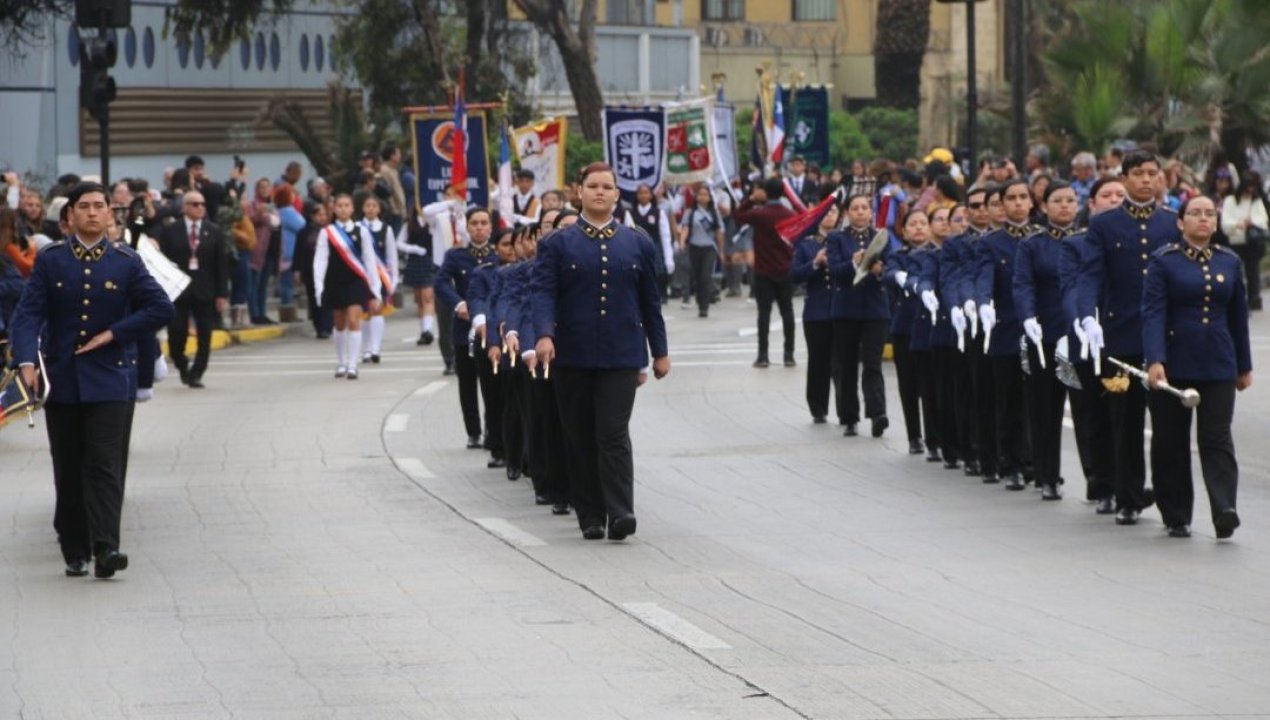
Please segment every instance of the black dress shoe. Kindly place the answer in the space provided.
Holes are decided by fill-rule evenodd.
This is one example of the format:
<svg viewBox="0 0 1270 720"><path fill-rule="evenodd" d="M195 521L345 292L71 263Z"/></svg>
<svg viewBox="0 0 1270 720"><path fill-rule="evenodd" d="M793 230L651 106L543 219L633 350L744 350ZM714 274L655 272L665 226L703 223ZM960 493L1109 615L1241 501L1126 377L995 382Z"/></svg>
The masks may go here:
<svg viewBox="0 0 1270 720"><path fill-rule="evenodd" d="M960 461L955 459L950 460L944 460L944 468L948 470L955 470L961 467Z"/></svg>
<svg viewBox="0 0 1270 720"><path fill-rule="evenodd" d="M926 461L932 463L942 462L942 457L939 448L928 445L926 451Z"/></svg>
<svg viewBox="0 0 1270 720"><path fill-rule="evenodd" d="M107 579L113 577L117 571L121 571L127 569L128 565L128 559L127 555L116 550L110 550L103 554L96 557L94 568L94 576L99 579Z"/></svg>
<svg viewBox="0 0 1270 720"><path fill-rule="evenodd" d="M1142 505L1138 508L1139 512L1148 508L1155 504L1155 492L1153 487L1145 487L1142 493Z"/></svg>
<svg viewBox="0 0 1270 720"><path fill-rule="evenodd" d="M597 540L605 538L605 531L602 525L591 525L583 529L582 532L584 539L589 540Z"/></svg>
<svg viewBox="0 0 1270 720"><path fill-rule="evenodd" d="M920 438L916 439L909 440L909 454L916 455L924 454L925 450L922 440Z"/></svg>
<svg viewBox="0 0 1270 720"><path fill-rule="evenodd" d="M700 309L698 313L698 317L701 318L707 318L708 316L708 310L704 309Z"/></svg>
<svg viewBox="0 0 1270 720"><path fill-rule="evenodd" d="M506 462L503 458L493 457L487 462L487 468L491 469L502 468L507 466Z"/></svg>
<svg viewBox="0 0 1270 720"><path fill-rule="evenodd" d="M87 576L89 572L88 565L88 561L82 558L78 558L67 561L65 571L66 577L83 577Z"/></svg>
<svg viewBox="0 0 1270 720"><path fill-rule="evenodd" d="M540 494L535 494L535 505L543 506L552 504L552 500L547 496Z"/></svg>
<svg viewBox="0 0 1270 720"><path fill-rule="evenodd" d="M1042 500L1050 501L1061 500L1062 496L1056 484L1050 484L1042 484L1041 494Z"/></svg>
<svg viewBox="0 0 1270 720"><path fill-rule="evenodd" d="M380 364L381 360L381 356L378 354L371 354L370 359L371 363L376 364Z"/></svg>
<svg viewBox="0 0 1270 720"><path fill-rule="evenodd" d="M1167 533L1170 538L1187 538L1191 537L1191 531L1188 525L1182 524L1168 527Z"/></svg>
<svg viewBox="0 0 1270 720"><path fill-rule="evenodd" d="M509 481L515 481L519 480L521 476L521 472L520 468L508 465L506 469L506 476Z"/></svg>
<svg viewBox="0 0 1270 720"><path fill-rule="evenodd" d="M752 367L761 369L769 367L769 362L766 356L761 356L753 363Z"/></svg>
<svg viewBox="0 0 1270 720"><path fill-rule="evenodd" d="M1101 498L1096 501L1095 513L1101 515L1115 514L1114 502L1113 498L1109 497Z"/></svg>
<svg viewBox="0 0 1270 720"><path fill-rule="evenodd" d="M965 462L964 471L964 475L967 477L979 477L982 473L980 467L977 461L969 460Z"/></svg>
<svg viewBox="0 0 1270 720"><path fill-rule="evenodd" d="M446 362L443 372L443 376L454 376L456 372L453 362Z"/></svg>
<svg viewBox="0 0 1270 720"><path fill-rule="evenodd" d="M794 355L791 353L785 353L783 360L783 367L795 367L797 364Z"/></svg>
<svg viewBox="0 0 1270 720"><path fill-rule="evenodd" d="M1005 477L1006 482L1005 487L1007 490L1014 491L1020 491L1026 488L1024 480L1018 472L1014 472Z"/></svg>
<svg viewBox="0 0 1270 720"><path fill-rule="evenodd" d="M466 448L468 449L482 449L482 441L480 435L472 435L468 437Z"/></svg>
<svg viewBox="0 0 1270 720"><path fill-rule="evenodd" d="M618 541L625 539L626 537L635 533L636 529L636 518L633 516L624 516L612 520L609 526L608 533L608 539Z"/></svg>
<svg viewBox="0 0 1270 720"><path fill-rule="evenodd" d="M330 333L323 331L317 331L316 334L316 339L321 340L325 340L331 337Z"/></svg>
<svg viewBox="0 0 1270 720"><path fill-rule="evenodd" d="M190 376L188 370L179 370L179 377L182 384L188 385L190 381Z"/></svg>
<svg viewBox="0 0 1270 720"><path fill-rule="evenodd" d="M206 386L198 379L190 379L187 384L192 389L202 389Z"/></svg>
<svg viewBox="0 0 1270 720"><path fill-rule="evenodd" d="M1214 521L1214 525L1217 539L1229 539L1233 534L1234 530L1240 526L1240 520L1235 509L1228 509L1218 514Z"/></svg>
<svg viewBox="0 0 1270 720"><path fill-rule="evenodd" d="M429 331L423 331L416 343L419 346L423 346L430 345L434 340L433 334Z"/></svg>
<svg viewBox="0 0 1270 720"><path fill-rule="evenodd" d="M826 420L825 416L813 416L813 424L826 424L827 420Z"/></svg>
<svg viewBox="0 0 1270 720"><path fill-rule="evenodd" d="M1118 525L1136 525L1139 518L1139 511L1129 508L1122 508L1116 513L1115 522Z"/></svg>
<svg viewBox="0 0 1270 720"><path fill-rule="evenodd" d="M556 502L553 506L551 511L553 515L568 515L570 512L569 506L567 502Z"/></svg>
<svg viewBox="0 0 1270 720"><path fill-rule="evenodd" d="M882 415L871 419L871 435L875 438L880 438L889 426L889 421L886 415Z"/></svg>
<svg viewBox="0 0 1270 720"><path fill-rule="evenodd" d="M857 423L847 423L844 430L843 435L845 437L854 437L858 436Z"/></svg>

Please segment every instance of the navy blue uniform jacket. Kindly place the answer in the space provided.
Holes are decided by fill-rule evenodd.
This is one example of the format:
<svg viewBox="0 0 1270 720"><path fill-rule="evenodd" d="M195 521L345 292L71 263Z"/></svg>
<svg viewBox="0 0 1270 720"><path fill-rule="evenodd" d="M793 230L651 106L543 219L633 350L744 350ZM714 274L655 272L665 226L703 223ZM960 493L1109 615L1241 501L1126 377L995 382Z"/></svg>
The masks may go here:
<svg viewBox="0 0 1270 720"><path fill-rule="evenodd" d="M791 278L793 282L806 284L806 292L803 307L803 322L827 321L831 319L835 283L832 279L827 262L823 267L814 267L814 258L825 245L825 238L815 235L808 235L800 240L795 247L794 257L791 266Z"/></svg>
<svg viewBox="0 0 1270 720"><path fill-rule="evenodd" d="M487 243L479 248L474 246L454 248L447 251L437 274L435 285L435 291L442 301L455 309L462 302L467 302L469 286L477 267L495 264L497 257L491 244ZM456 316L452 324L452 337L456 347L465 347L468 343L468 337L471 326L470 320L462 320ZM477 314L469 304L467 308L470 319Z"/></svg>
<svg viewBox="0 0 1270 720"><path fill-rule="evenodd" d="M845 231L837 231L829 234L826 242L830 273L837 286L834 297L832 314L834 319L867 320L888 320L890 315L888 298L881 278L870 273L857 285L853 285L855 269L852 259L856 251L867 248L873 237L874 231L869 228L861 230L851 228Z"/></svg>

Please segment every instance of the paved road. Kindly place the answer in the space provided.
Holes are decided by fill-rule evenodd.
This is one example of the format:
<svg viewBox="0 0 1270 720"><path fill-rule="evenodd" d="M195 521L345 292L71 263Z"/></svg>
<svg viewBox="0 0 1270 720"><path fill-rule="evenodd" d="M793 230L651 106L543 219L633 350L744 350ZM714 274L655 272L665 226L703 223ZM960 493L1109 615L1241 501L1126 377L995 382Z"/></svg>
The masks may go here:
<svg viewBox="0 0 1270 720"><path fill-rule="evenodd" d="M1189 542L1166 539L1156 514L1135 528L1118 528L1083 502L1077 486L1062 503L1042 503L1034 492L1008 493L908 456L898 421L885 439L841 438L834 426L812 426L802 403L802 369L753 370L752 308L730 300L704 321L675 304L668 308L675 368L670 378L641 389L633 422L640 533L625 544L583 542L574 523L534 506L527 482L510 483L463 446L454 381L441 377L437 351L414 348L410 319L392 318L384 364L366 369L357 383L332 379L329 346L304 336L216 353L204 392L169 386L137 413L124 532L133 565L114 582L64 579L50 524L52 493L44 434L13 426L0 433L0 611L8 634L0 643L0 718L941 718L1270 717L1270 447L1262 437L1270 419L1270 373L1238 402L1236 440L1244 475L1239 508L1245 522L1232 543L1217 544L1203 519ZM1270 320L1256 316L1257 366L1270 369ZM1079 475L1068 437L1067 476ZM899 418L888 366L890 404Z"/></svg>

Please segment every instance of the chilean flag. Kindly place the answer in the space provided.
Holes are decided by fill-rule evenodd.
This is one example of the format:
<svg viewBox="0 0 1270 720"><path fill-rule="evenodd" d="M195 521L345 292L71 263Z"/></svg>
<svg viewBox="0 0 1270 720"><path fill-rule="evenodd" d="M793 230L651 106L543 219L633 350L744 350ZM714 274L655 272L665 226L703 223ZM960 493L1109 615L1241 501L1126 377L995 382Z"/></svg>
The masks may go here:
<svg viewBox="0 0 1270 720"><path fill-rule="evenodd" d="M507 124L505 120L500 126L500 150L498 170L498 180L499 196L498 209L501 227L507 229L512 227L514 214L512 168L509 135Z"/></svg>
<svg viewBox="0 0 1270 720"><path fill-rule="evenodd" d="M816 205L805 211L780 221L776 226L777 233L785 242L791 245L804 236L818 228L821 222L834 204L842 202L845 190L840 187Z"/></svg>
<svg viewBox="0 0 1270 720"><path fill-rule="evenodd" d="M460 68L455 98L455 110L452 146L452 172L451 185L457 192L460 199L467 200L466 134L466 114L463 96L464 73Z"/></svg>
<svg viewBox="0 0 1270 720"><path fill-rule="evenodd" d="M779 85L774 91L774 108L770 124L766 131L767 146L771 162L778 167L782 161L785 141L785 120Z"/></svg>

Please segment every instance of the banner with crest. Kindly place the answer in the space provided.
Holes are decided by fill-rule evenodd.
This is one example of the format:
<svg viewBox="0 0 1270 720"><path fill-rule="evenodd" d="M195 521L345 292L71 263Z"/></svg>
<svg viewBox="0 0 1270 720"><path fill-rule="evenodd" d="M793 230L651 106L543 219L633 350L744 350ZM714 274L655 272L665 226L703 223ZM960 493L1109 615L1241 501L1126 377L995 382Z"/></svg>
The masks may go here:
<svg viewBox="0 0 1270 720"><path fill-rule="evenodd" d="M520 168L533 172L535 176L535 184L539 192L547 190L563 188L566 183L565 170L566 164L567 120L563 118L551 118L513 130L513 146Z"/></svg>
<svg viewBox="0 0 1270 720"><path fill-rule="evenodd" d="M661 182L664 159L665 113L662 108L639 108L605 107L603 113L605 159L615 170L618 187L624 200L634 202L635 193L640 185L646 184L654 188Z"/></svg>

